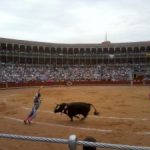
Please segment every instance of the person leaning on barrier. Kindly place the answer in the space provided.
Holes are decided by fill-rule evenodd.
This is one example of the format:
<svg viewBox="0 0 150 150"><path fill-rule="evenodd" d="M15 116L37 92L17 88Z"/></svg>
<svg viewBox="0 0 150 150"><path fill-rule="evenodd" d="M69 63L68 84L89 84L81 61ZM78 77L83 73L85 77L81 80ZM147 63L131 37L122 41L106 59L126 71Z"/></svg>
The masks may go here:
<svg viewBox="0 0 150 150"><path fill-rule="evenodd" d="M96 150L96 147L91 146L87 146L83 145L83 150ZM96 142L96 139L92 137L87 137L83 140L85 141L90 142Z"/></svg>

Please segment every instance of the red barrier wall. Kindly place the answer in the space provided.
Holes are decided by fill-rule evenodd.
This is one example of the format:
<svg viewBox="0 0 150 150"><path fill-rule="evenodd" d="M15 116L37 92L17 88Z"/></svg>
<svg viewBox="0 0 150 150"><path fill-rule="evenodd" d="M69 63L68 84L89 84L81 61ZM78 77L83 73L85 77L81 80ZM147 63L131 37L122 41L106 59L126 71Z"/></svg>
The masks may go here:
<svg viewBox="0 0 150 150"><path fill-rule="evenodd" d="M129 85L131 84L130 81L87 81L83 80L85 81L54 81L42 82L34 81L26 82L18 83L12 82L4 83L0 83L0 86L1 90L3 88L8 88L23 87L38 86L51 86L55 85L60 86L71 86L86 85L90 85L88 86L93 85ZM143 85L143 82L141 82L133 81L133 85ZM145 81L145 85L150 85L150 81Z"/></svg>

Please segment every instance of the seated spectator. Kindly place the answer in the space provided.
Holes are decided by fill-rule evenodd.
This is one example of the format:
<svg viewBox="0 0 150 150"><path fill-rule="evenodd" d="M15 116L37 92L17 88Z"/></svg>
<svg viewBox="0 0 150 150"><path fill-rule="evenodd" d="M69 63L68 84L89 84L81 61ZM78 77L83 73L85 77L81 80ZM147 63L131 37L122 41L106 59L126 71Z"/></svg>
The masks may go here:
<svg viewBox="0 0 150 150"><path fill-rule="evenodd" d="M96 150L96 147L91 146L87 146L83 145L83 150ZM87 137L83 140L85 141L92 142L96 142L96 139L92 137Z"/></svg>
<svg viewBox="0 0 150 150"><path fill-rule="evenodd" d="M97 65L93 66L81 65L65 66L56 66L58 67L42 65L44 66L39 66L27 64L26 65L22 64L16 65L18 64L0 64L0 83L4 83L11 82L20 83L38 81L38 82L57 81L69 81L67 80L74 81L124 81L131 81L133 76L133 72L144 72L144 80L149 82L150 78L150 67L145 65L140 65L142 66L136 65L132 67L124 64L117 65Z"/></svg>

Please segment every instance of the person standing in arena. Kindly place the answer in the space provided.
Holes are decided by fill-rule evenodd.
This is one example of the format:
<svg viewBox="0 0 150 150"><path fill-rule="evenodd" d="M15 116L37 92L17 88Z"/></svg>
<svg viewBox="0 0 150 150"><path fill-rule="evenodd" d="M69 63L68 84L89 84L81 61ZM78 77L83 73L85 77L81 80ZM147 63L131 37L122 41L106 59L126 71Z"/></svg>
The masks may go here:
<svg viewBox="0 0 150 150"><path fill-rule="evenodd" d="M31 111L27 117L24 121L24 124L28 124L26 123L31 124L31 121L34 120L32 119L36 117L37 111L41 103L41 92L40 92L42 87L40 87L36 93L36 94L33 101L34 103L34 104Z"/></svg>

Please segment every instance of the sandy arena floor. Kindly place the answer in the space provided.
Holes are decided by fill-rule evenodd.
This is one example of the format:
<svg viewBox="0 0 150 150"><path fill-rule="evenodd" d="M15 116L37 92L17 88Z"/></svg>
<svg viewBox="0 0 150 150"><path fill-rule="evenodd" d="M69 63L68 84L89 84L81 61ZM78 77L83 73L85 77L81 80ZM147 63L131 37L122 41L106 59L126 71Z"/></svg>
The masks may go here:
<svg viewBox="0 0 150 150"><path fill-rule="evenodd" d="M35 93L38 88L15 89L5 90L0 90L0 133L20 134L21 135L35 136L55 138L62 138L67 139L71 134L75 134L79 140L83 140L87 136L91 136L96 138L98 142L102 142L116 144L125 144L139 146L150 146L150 99L148 99L148 94L150 91L150 87L145 87L141 86L137 87L123 86L82 86L78 87L44 87L42 90L42 103L40 108L36 117L31 125L24 125L23 121L30 111L33 104L33 98ZM58 104L62 102L72 102L75 101L81 101L88 102L94 104L97 109L100 113L100 116L94 116L92 108L89 115L84 121L77 120L79 119L74 119L74 122L70 122L70 119L65 115L55 114L53 113L54 107ZM21 141L9 139L4 139L0 138L0 150L65 150L69 149L67 144L45 143L41 142ZM79 145L76 149L80 150L83 148Z"/></svg>

